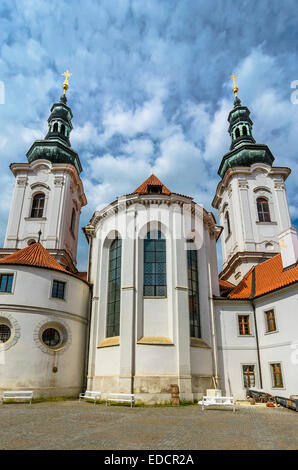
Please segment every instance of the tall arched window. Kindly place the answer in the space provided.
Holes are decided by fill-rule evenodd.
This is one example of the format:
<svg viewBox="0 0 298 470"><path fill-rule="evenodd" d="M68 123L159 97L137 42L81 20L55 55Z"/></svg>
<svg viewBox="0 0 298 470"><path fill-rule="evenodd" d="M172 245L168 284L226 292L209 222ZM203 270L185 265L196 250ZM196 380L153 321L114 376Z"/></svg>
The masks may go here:
<svg viewBox="0 0 298 470"><path fill-rule="evenodd" d="M188 289L189 307L190 329L190 336L196 338L200 338L201 336L200 320L199 297L198 269L197 250L195 249L189 249L187 252L188 278ZM188 240L188 243L193 243L193 240Z"/></svg>
<svg viewBox="0 0 298 470"><path fill-rule="evenodd" d="M110 247L109 254L109 270L108 293L107 320L106 338L107 337L119 336L120 332L120 308L121 286L121 258L122 246L121 239L116 238L112 243Z"/></svg>
<svg viewBox="0 0 298 470"><path fill-rule="evenodd" d="M162 297L166 296L166 242L162 233L156 230L148 231L146 238L144 240L144 296L155 297Z"/></svg>
<svg viewBox="0 0 298 470"><path fill-rule="evenodd" d="M76 217L75 210L73 207L71 219L70 229L73 234L74 234L75 230L75 225Z"/></svg>
<svg viewBox="0 0 298 470"><path fill-rule="evenodd" d="M269 205L268 200L264 197L260 197L258 198L257 199L257 205L258 217L260 222L269 222L271 221L270 216Z"/></svg>
<svg viewBox="0 0 298 470"><path fill-rule="evenodd" d="M238 127L235 132L235 134L236 138L240 137L240 130Z"/></svg>
<svg viewBox="0 0 298 470"><path fill-rule="evenodd" d="M243 126L242 129L242 133L245 137L247 134L247 130L246 126Z"/></svg>
<svg viewBox="0 0 298 470"><path fill-rule="evenodd" d="M230 235L231 231L230 220L229 213L228 210L225 214L225 224L226 232L226 236Z"/></svg>
<svg viewBox="0 0 298 470"><path fill-rule="evenodd" d="M60 130L63 135L65 135L65 126L66 125L62 124L61 129L62 130Z"/></svg>
<svg viewBox="0 0 298 470"><path fill-rule="evenodd" d="M31 213L31 218L41 218L43 215L44 206L45 200L45 196L43 193L39 193L35 195L33 199Z"/></svg>
<svg viewBox="0 0 298 470"><path fill-rule="evenodd" d="M53 128L53 132L58 132L58 124L59 123L55 122Z"/></svg>

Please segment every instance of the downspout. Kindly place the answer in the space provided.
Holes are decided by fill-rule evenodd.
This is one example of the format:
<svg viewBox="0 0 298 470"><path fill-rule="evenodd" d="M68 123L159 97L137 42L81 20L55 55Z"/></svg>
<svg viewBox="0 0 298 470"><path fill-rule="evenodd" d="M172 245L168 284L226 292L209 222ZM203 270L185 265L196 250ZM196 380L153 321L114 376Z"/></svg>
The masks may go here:
<svg viewBox="0 0 298 470"><path fill-rule="evenodd" d="M89 243L88 268L87 276L87 280L89 287L89 293L88 312L87 319L86 338L85 355L84 372L83 391L87 389L88 371L89 360L90 338L91 322L91 318L93 302L93 284L90 283L91 276L92 258L93 239L94 231L94 227L88 226L83 229L87 239Z"/></svg>
<svg viewBox="0 0 298 470"><path fill-rule="evenodd" d="M208 259L208 266L209 288L209 302L210 308L211 326L212 346L214 362L214 376L215 388L219 388L219 373L218 360L217 341L216 332L215 321L214 310L213 299L212 286L211 271L210 262Z"/></svg>
<svg viewBox="0 0 298 470"><path fill-rule="evenodd" d="M256 310L254 300L255 293L256 289L255 280L255 268L254 266L252 273L252 289L250 297L250 301L253 309L254 322L256 338L257 355L258 359L259 376L260 384L260 388L263 389L262 374L261 365L260 354L259 341L257 325L256 316Z"/></svg>

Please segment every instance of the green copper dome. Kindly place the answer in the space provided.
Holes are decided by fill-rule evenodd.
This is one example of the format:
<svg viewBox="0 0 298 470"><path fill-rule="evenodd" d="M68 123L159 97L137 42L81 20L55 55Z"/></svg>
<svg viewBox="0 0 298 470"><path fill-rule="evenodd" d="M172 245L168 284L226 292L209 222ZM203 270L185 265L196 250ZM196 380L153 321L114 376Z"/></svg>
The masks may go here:
<svg viewBox="0 0 298 470"><path fill-rule="evenodd" d="M242 106L240 99L236 96L234 103L234 109L229 113L228 120L230 125L228 130L232 140L229 153L225 154L221 162L218 172L222 179L225 173L229 168L241 166L250 166L255 163L264 163L272 166L274 158L268 146L256 143L253 137L252 132L253 123L250 118L250 111L246 106Z"/></svg>
<svg viewBox="0 0 298 470"><path fill-rule="evenodd" d="M63 163L72 164L80 175L82 168L78 154L72 149L70 144L69 135L73 127L72 126L71 120L73 116L71 109L66 105L67 99L65 95L62 95L59 103L54 103L51 109L51 113L48 120L49 130L44 140L36 140L32 145L26 154L29 163L35 160L42 159L46 159L54 163Z"/></svg>

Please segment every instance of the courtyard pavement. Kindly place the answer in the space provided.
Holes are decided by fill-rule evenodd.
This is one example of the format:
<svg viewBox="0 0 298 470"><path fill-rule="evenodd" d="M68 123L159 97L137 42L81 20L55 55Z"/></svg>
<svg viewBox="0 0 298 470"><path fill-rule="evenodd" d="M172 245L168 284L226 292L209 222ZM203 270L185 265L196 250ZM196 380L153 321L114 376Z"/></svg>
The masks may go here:
<svg viewBox="0 0 298 470"><path fill-rule="evenodd" d="M139 450L238 449L298 449L298 413L284 408L267 408L263 405L239 405L235 414L231 409L208 409L202 413L200 405L173 407L141 407L131 408L123 406L115 406L107 407L103 404L94 405L88 402L68 401L47 402L28 404L5 404L0 407L0 449L44 449L64 449L72 450L89 449L118 450Z"/></svg>

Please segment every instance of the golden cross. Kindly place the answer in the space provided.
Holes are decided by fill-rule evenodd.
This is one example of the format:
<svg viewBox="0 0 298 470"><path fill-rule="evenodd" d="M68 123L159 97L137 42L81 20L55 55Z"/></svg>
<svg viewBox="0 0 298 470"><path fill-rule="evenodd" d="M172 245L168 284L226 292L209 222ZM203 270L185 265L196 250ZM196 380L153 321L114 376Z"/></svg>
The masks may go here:
<svg viewBox="0 0 298 470"><path fill-rule="evenodd" d="M68 76L69 78L72 74L67 70L67 71L60 75L65 76L65 81L63 83L64 94L66 94L67 89L69 88L68 85Z"/></svg>
<svg viewBox="0 0 298 470"><path fill-rule="evenodd" d="M233 73L230 77L233 81L233 92L237 97L237 94L239 90L236 84L235 79L238 77L234 74Z"/></svg>

